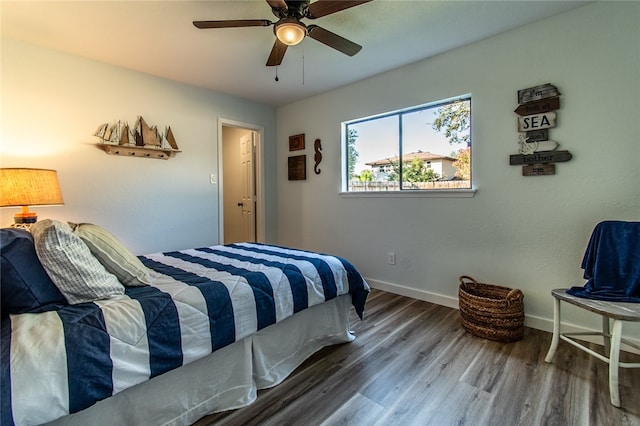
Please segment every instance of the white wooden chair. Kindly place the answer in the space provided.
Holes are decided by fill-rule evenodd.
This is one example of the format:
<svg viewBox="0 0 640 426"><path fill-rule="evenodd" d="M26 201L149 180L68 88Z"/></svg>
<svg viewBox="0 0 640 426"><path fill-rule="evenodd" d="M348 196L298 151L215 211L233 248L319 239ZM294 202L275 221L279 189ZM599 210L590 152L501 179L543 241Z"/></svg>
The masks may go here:
<svg viewBox="0 0 640 426"><path fill-rule="evenodd" d="M545 362L551 362L557 349L559 340L565 341L601 360L609 364L609 387L611 404L620 408L620 401L618 379L619 368L640 368L640 363L628 363L619 361L621 342L639 350L640 346L621 337L623 321L640 322L640 303L627 303L588 299L574 296L567 293L565 289L554 289L551 293L554 298L554 319L553 336L550 348L545 358ZM587 332L565 333L561 332L561 300L602 316L602 332ZM578 336L602 336L604 340L604 354L599 353L574 339ZM610 333L610 320L612 320L612 330Z"/></svg>

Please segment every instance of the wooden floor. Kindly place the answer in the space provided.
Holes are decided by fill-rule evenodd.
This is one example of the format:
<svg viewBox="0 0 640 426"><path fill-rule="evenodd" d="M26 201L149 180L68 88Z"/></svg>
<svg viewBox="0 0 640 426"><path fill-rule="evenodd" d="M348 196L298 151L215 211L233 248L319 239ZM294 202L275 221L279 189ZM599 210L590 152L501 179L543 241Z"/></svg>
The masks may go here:
<svg viewBox="0 0 640 426"><path fill-rule="evenodd" d="M609 402L607 365L562 341L551 365L543 362L551 339L551 333L526 328L524 340L513 343L499 343L474 337L461 328L457 310L374 290L368 298L364 322L353 316L352 328L357 337L354 342L328 347L315 354L282 383L274 388L259 392L256 403L242 409L208 416L197 422L194 426L217 425L483 425L640 425L640 369L620 369L620 389L622 408L615 408ZM623 354L622 360L633 360L629 354Z"/></svg>

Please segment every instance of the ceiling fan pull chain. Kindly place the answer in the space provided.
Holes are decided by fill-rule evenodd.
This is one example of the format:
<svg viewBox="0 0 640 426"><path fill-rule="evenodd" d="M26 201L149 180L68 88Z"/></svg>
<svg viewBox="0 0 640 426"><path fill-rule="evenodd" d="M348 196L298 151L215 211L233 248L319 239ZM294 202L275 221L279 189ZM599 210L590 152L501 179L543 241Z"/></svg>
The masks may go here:
<svg viewBox="0 0 640 426"><path fill-rule="evenodd" d="M304 44L302 47L302 85L304 85L305 79L305 61L304 48Z"/></svg>
<svg viewBox="0 0 640 426"><path fill-rule="evenodd" d="M279 81L278 74L278 68L276 65L275 70L275 81L277 82Z"/></svg>

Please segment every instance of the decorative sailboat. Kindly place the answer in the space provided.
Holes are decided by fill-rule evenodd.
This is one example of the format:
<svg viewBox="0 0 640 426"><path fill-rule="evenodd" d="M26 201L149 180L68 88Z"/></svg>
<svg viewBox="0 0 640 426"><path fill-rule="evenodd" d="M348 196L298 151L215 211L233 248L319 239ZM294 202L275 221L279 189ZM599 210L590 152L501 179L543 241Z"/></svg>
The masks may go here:
<svg viewBox="0 0 640 426"><path fill-rule="evenodd" d="M104 123L100 125L94 134L94 136L96 136L104 140L104 137L108 128L108 123Z"/></svg>
<svg viewBox="0 0 640 426"><path fill-rule="evenodd" d="M178 150L178 147L170 126L166 128L166 135L165 139L169 145L171 149Z"/></svg>
<svg viewBox="0 0 640 426"><path fill-rule="evenodd" d="M116 155L137 156L166 159L173 157L176 153L181 152L178 147L170 127L166 128L166 133L163 137L158 131L157 126L149 126L140 115L136 122L134 129L130 131L128 123L123 123L119 121L111 125L105 123L99 126L94 135L103 141L97 145L108 154Z"/></svg>
<svg viewBox="0 0 640 426"><path fill-rule="evenodd" d="M117 122L111 125L107 123L102 124L96 131L93 135L102 139L102 143L106 143L118 145L127 145L129 142L129 128L128 123L123 124L119 119Z"/></svg>

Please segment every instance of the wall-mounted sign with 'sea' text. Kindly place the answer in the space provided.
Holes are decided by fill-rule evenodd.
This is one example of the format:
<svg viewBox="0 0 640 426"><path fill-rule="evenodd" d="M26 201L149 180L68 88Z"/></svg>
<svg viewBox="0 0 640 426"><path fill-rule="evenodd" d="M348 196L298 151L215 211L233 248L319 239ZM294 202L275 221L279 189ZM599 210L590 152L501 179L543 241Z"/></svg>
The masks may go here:
<svg viewBox="0 0 640 426"><path fill-rule="evenodd" d="M549 130L557 126L557 111L560 107L560 93L554 85L547 83L518 90L517 95L518 105L514 111L517 115L517 129L519 133L518 140L520 154L510 156L509 165L522 165L522 176L538 176L553 175L557 172L555 163L570 161L573 155L567 150L557 150L559 143L549 139Z"/></svg>
<svg viewBox="0 0 640 426"><path fill-rule="evenodd" d="M526 132L543 129L551 128L556 126L556 113L554 112L545 113L525 116L518 117L518 132Z"/></svg>

